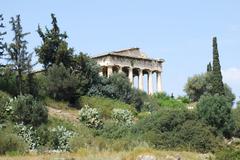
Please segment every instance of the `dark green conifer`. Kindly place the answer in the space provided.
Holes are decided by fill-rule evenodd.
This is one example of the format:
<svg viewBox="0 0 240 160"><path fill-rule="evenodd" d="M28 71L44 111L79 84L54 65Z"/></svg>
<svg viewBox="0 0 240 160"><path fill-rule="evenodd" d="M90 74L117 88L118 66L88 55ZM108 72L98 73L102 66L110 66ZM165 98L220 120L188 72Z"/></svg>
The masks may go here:
<svg viewBox="0 0 240 160"><path fill-rule="evenodd" d="M14 33L14 37L12 41L13 41L7 48L8 60L9 60L11 64L9 65L11 66L13 70L17 72L17 76L16 83L17 81L18 94L22 95L23 87L23 75L27 73L32 67L31 63L32 53L29 53L27 50L27 43L29 43L25 40L24 39L26 35L31 34L29 33L23 33L23 28L22 30L20 15L17 15L16 18L14 18L12 17L10 22L9 22L12 26L12 30Z"/></svg>
<svg viewBox="0 0 240 160"><path fill-rule="evenodd" d="M46 69L54 64L60 65L58 64L62 63L66 68L70 67L73 55L73 48L69 48L67 41L66 43L67 36L66 32L62 33L61 33L57 23L57 19L54 14L51 14L52 22L52 29L50 29L46 28L46 32L43 32L39 25L37 31L43 42L43 44L35 49L36 52L39 57L39 62L43 64L45 69Z"/></svg>
<svg viewBox="0 0 240 160"><path fill-rule="evenodd" d="M210 61L209 64L207 66L207 72L212 72L212 66Z"/></svg>
<svg viewBox="0 0 240 160"><path fill-rule="evenodd" d="M6 43L3 42L4 38L3 40L3 36L7 33L5 32L0 31L0 57L1 59L3 55L6 48ZM2 22L4 19L2 14L0 14L0 29L5 27Z"/></svg>
<svg viewBox="0 0 240 160"><path fill-rule="evenodd" d="M215 36L213 39L213 59L212 76L212 82L211 80L212 86L212 92L213 96L215 94L224 95L224 87L222 79L221 68L219 58L219 56L217 44L217 39Z"/></svg>

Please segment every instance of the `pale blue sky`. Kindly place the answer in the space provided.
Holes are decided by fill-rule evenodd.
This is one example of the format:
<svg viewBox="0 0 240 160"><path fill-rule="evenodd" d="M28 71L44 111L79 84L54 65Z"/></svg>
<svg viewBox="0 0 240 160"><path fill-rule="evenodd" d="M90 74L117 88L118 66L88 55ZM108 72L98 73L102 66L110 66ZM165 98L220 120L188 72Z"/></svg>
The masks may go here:
<svg viewBox="0 0 240 160"><path fill-rule="evenodd" d="M127 48L134 47L140 47L142 51L146 52L149 57L165 59L163 78L163 86L165 91L177 95L184 95L183 87L189 77L195 74L205 72L207 63L212 59L212 37L217 35L221 63L225 82L231 86L235 94L240 97L240 65L239 61L240 57L240 0L170 0L166 1L158 0L121 0L117 1L109 0L43 0L39 1L27 0L6 0L1 2L1 13L3 13L5 18L5 22L9 21L10 17L21 13L22 22L24 31L32 33L27 38L29 41L29 51L33 51L33 48L41 43L41 41L36 31L38 23L42 26L50 26L51 21L50 14L55 13L58 19L60 29L67 32L69 36L68 42L70 46L74 47L77 53L80 51L86 52L90 55L95 55L99 53ZM7 30L11 28L7 22ZM10 31L6 40L9 41Z"/></svg>

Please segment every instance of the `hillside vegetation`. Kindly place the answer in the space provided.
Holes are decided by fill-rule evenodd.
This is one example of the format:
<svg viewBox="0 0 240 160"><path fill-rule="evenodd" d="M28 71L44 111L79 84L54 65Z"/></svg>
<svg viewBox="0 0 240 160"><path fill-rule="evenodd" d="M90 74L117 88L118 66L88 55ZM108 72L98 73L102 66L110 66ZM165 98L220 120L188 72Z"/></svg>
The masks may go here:
<svg viewBox="0 0 240 160"><path fill-rule="evenodd" d="M208 65L206 73L190 77L185 87L186 96L178 97L164 93L156 93L152 95L148 95L143 91L133 88L126 74L122 73L114 73L109 77L99 76L100 66L86 54L82 53L76 54L73 48L68 46L66 32L62 32L59 27L55 15L51 14L52 26L43 30L39 25L37 31L42 42L35 50L38 60L43 66L43 71L33 72L32 55L27 49L26 33L22 30L20 15L11 18L10 24L13 31L14 39L10 44L2 46L2 53L0 58L8 58L8 63L0 64L0 159L49 159L53 158L78 159L114 159L131 160L143 155L154 156L160 159L206 159L231 160L239 159L240 123L239 115L240 111L240 104L233 108L235 96L228 85L223 83L216 37L213 38L213 60Z"/></svg>

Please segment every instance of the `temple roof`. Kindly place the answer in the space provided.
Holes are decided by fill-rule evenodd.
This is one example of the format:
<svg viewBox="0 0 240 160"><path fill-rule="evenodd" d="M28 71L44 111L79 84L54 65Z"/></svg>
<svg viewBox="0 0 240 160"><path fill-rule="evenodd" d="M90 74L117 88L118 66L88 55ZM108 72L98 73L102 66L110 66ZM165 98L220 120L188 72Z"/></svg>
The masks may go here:
<svg viewBox="0 0 240 160"><path fill-rule="evenodd" d="M151 60L156 60L154 59L148 58L148 57L145 53L141 52L139 48L130 48L128 49L121 50L117 51L114 51L98 55L93 57L93 58L97 58L104 57L110 55L125 57L134 58L142 59ZM160 61L164 62L164 60L163 59L159 59L156 61Z"/></svg>

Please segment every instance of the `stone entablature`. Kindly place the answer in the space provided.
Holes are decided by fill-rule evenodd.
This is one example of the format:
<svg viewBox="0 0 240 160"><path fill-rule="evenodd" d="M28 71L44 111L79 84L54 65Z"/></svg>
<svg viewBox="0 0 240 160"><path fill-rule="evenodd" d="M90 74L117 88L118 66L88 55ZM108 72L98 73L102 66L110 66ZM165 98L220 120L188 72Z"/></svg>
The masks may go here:
<svg viewBox="0 0 240 160"><path fill-rule="evenodd" d="M109 77L113 72L123 72L128 76L131 83L133 83L133 77L138 76L138 88L143 91L144 85L143 78L144 74L148 74L148 80L147 84L148 88L148 94L152 94L153 92L152 74L156 71L156 76L157 90L158 92L162 92L162 83L161 79L162 67L162 63L165 61L162 59L153 59L147 58L147 57L144 53L140 52L140 48L131 48L126 50L116 51L97 56L93 57L93 58L102 68L100 73L101 75Z"/></svg>

